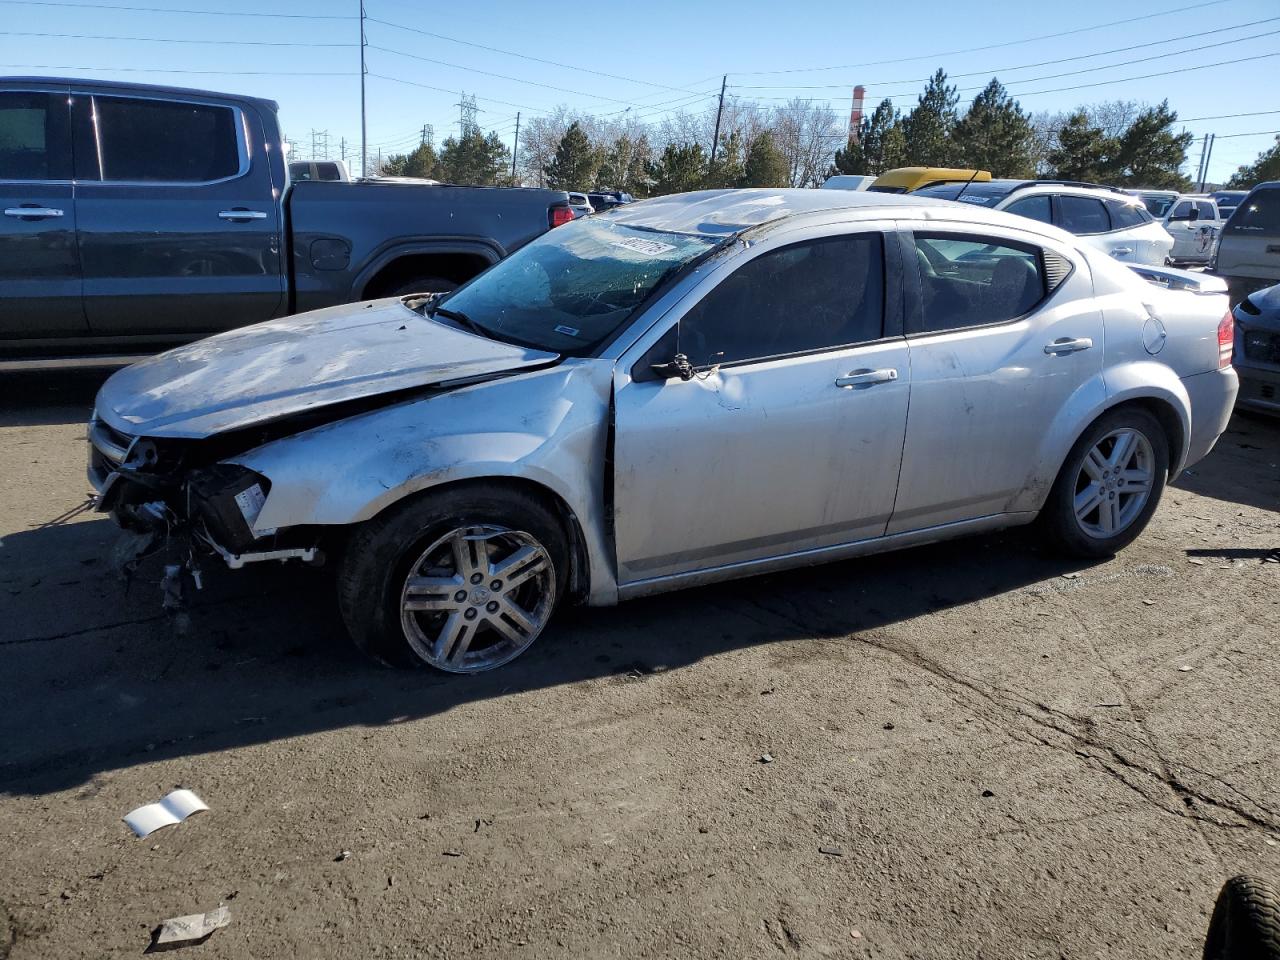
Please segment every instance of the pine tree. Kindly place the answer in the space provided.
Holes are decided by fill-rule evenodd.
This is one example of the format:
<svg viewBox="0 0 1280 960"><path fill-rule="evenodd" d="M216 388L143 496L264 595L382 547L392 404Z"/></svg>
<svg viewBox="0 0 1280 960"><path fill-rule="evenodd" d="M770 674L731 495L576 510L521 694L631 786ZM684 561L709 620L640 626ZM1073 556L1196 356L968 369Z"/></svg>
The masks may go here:
<svg viewBox="0 0 1280 960"><path fill-rule="evenodd" d="M869 173L869 163L861 140L851 136L844 147L837 149L828 176L841 175L865 175ZM865 131L866 120L861 125Z"/></svg>
<svg viewBox="0 0 1280 960"><path fill-rule="evenodd" d="M1035 175L1034 152L1034 133L1029 115L1023 113L1018 102L1012 99L999 81L994 78L974 100L967 113L956 123L952 136L957 152L965 167L990 171L998 177L1031 178Z"/></svg>
<svg viewBox="0 0 1280 960"><path fill-rule="evenodd" d="M1106 171L1108 182L1116 185L1180 190L1189 190L1190 182L1181 172L1182 165L1186 162L1187 150L1194 138L1191 132L1174 133L1172 128L1177 122L1177 112L1169 111L1167 99L1157 106L1143 110L1118 139L1115 151Z"/></svg>
<svg viewBox="0 0 1280 960"><path fill-rule="evenodd" d="M460 138L450 137L444 141L439 159L440 178L450 183L464 185L491 185L508 182L511 153L496 133L483 134L478 128L469 130Z"/></svg>
<svg viewBox="0 0 1280 960"><path fill-rule="evenodd" d="M603 159L600 153L592 144L579 123L575 121L568 127L557 148L555 156L545 168L547 185L555 189L570 190L590 190L595 184L597 172Z"/></svg>
<svg viewBox="0 0 1280 960"><path fill-rule="evenodd" d="M1280 180L1280 137L1277 137L1275 144L1261 152L1253 164L1239 167L1226 186L1235 189L1248 189L1261 181Z"/></svg>
<svg viewBox="0 0 1280 960"><path fill-rule="evenodd" d="M744 172L744 160L740 133L735 130L727 136L722 136L715 160L709 164L707 174L704 180L704 187L711 189L734 188L742 179Z"/></svg>
<svg viewBox="0 0 1280 960"><path fill-rule="evenodd" d="M744 187L783 187L789 184L789 171L785 158L777 147L772 135L766 130L757 135L751 142L746 155L740 185Z"/></svg>
<svg viewBox="0 0 1280 960"><path fill-rule="evenodd" d="M410 153L390 156L383 164L382 171L384 175L391 176L417 177L435 179L439 178L439 161L432 146L424 143Z"/></svg>
<svg viewBox="0 0 1280 960"><path fill-rule="evenodd" d="M902 130L905 140L906 162L910 165L933 166L955 166L960 160L951 138L957 119L958 94L955 86L948 86L946 72L939 68L928 82L916 105L902 121Z"/></svg>
<svg viewBox="0 0 1280 960"><path fill-rule="evenodd" d="M1115 154L1116 142L1106 136L1100 128L1091 124L1084 110L1078 110L1071 114L1058 132L1057 145L1048 152L1047 160L1056 179L1098 182L1105 178L1111 166L1111 157Z"/></svg>
<svg viewBox="0 0 1280 960"><path fill-rule="evenodd" d="M653 183L651 193L657 196L700 189L706 172L707 156L699 143L670 143L665 148L658 161L651 165L649 174Z"/></svg>

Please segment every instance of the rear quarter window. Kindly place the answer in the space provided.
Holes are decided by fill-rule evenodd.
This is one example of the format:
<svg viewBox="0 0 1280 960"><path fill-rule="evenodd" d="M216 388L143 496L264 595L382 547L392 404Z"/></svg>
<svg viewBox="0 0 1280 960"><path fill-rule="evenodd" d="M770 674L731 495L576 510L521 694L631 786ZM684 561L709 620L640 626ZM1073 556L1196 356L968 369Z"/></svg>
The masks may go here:
<svg viewBox="0 0 1280 960"><path fill-rule="evenodd" d="M1252 192L1236 209L1224 232L1252 234L1257 233L1280 234L1280 189L1268 188Z"/></svg>
<svg viewBox="0 0 1280 960"><path fill-rule="evenodd" d="M1136 227L1152 222L1152 218L1143 205L1136 203L1125 203L1120 201L1108 200L1105 205L1111 218L1113 229L1120 229Z"/></svg>

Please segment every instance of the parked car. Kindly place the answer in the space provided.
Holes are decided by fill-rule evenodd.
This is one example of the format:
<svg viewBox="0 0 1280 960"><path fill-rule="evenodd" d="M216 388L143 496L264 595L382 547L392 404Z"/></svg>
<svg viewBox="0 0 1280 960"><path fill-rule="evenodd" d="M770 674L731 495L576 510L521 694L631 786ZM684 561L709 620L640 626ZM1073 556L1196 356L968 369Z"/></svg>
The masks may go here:
<svg viewBox="0 0 1280 960"><path fill-rule="evenodd" d="M1178 191L1170 190L1128 189L1125 192L1138 197L1148 211L1156 219L1162 219L1181 195Z"/></svg>
<svg viewBox="0 0 1280 960"><path fill-rule="evenodd" d="M832 175L825 180L820 188L827 189L862 190L867 190L876 180L876 176L862 175Z"/></svg>
<svg viewBox="0 0 1280 960"><path fill-rule="evenodd" d="M336 189L325 183L287 181L275 103L266 100L176 88L49 78L0 79L0 242L0 355L27 357L138 353L299 311L404 291L450 290L571 215L562 191L355 183Z"/></svg>
<svg viewBox="0 0 1280 960"><path fill-rule="evenodd" d="M307 180L331 182L350 182L351 178L345 164L341 161L289 161L288 166L290 180L296 182Z"/></svg>
<svg viewBox="0 0 1280 960"><path fill-rule="evenodd" d="M1206 196L1179 196L1166 210L1163 216L1159 218L1163 227L1175 241L1169 256L1170 261L1175 264L1200 265L1209 263L1217 246L1223 224L1215 201Z"/></svg>
<svg viewBox="0 0 1280 960"><path fill-rule="evenodd" d="M876 178L866 189L872 192L895 193L911 193L929 185L956 183L987 182L993 179L988 171L948 168L920 167L902 167L888 171Z"/></svg>
<svg viewBox="0 0 1280 960"><path fill-rule="evenodd" d="M1072 181L1034 180L994 180L987 182L939 184L917 191L917 195L952 200L988 209L1001 210L1060 227L1126 263L1161 265L1169 261L1174 245L1174 239L1152 216L1141 202L1120 189Z"/></svg>
<svg viewBox="0 0 1280 960"><path fill-rule="evenodd" d="M1268 181L1255 186L1237 208L1223 229L1210 270L1226 280L1232 304L1238 303L1248 294L1280 282L1280 181Z"/></svg>
<svg viewBox="0 0 1280 960"><path fill-rule="evenodd" d="M611 209L634 201L634 197L628 193L621 191L599 191L590 193L587 196L593 210L598 212Z"/></svg>
<svg viewBox="0 0 1280 960"><path fill-rule="evenodd" d="M1280 284L1247 294L1234 308L1236 336L1234 364L1241 383L1237 406L1249 410L1280 416Z"/></svg>
<svg viewBox="0 0 1280 960"><path fill-rule="evenodd" d="M1224 222L1228 220L1239 204L1247 195L1249 191L1241 190L1217 190L1208 195L1217 203L1220 217Z"/></svg>
<svg viewBox="0 0 1280 960"><path fill-rule="evenodd" d="M917 198L838 190L743 190L690 193L631 204L545 234L448 296L395 298L334 308L219 335L118 371L100 390L90 431L90 474L102 509L126 526L178 539L178 555L242 567L261 560L334 558L343 617L358 645L378 657L466 673L502 665L529 647L566 597L597 605L693 585L1028 523L1038 518L1048 542L1075 556L1104 557L1131 543L1153 514L1166 482L1208 453L1225 427L1236 395L1231 318L1222 295L1160 289L1070 234L1025 218Z"/></svg>
<svg viewBox="0 0 1280 960"><path fill-rule="evenodd" d="M594 207L586 193L569 192L568 196L570 209L571 209L575 218L588 216L596 212Z"/></svg>

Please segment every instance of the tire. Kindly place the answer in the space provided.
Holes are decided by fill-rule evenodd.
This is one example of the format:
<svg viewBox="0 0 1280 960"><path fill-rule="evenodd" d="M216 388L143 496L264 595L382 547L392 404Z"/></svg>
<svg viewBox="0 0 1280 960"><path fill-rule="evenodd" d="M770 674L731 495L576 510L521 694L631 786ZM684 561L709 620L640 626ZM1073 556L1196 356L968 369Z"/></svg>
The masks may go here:
<svg viewBox="0 0 1280 960"><path fill-rule="evenodd" d="M446 278L431 276L425 276L410 281L389 292L385 296L401 297L421 293L446 293L455 290L459 284Z"/></svg>
<svg viewBox="0 0 1280 960"><path fill-rule="evenodd" d="M1128 405L1102 415L1083 434L1069 452L1038 519L1042 531L1052 547L1065 555L1084 558L1108 557L1127 546L1142 532L1158 505L1168 476L1169 460L1168 441L1160 423L1148 410ZM1130 457L1114 446L1120 436L1132 436L1134 452ZM1112 454L1126 458L1118 474L1108 461ZM1085 508L1096 502L1096 507L1082 516L1077 516L1077 507ZM1141 498L1143 481L1136 478L1147 474L1145 499Z"/></svg>
<svg viewBox="0 0 1280 960"><path fill-rule="evenodd" d="M392 666L430 666L449 673L474 673L499 667L523 653L540 635L564 592L569 572L569 541L558 517L540 499L525 492L493 484L471 483L417 496L393 506L357 529L348 543L338 575L339 604L343 620L356 646L373 658Z"/></svg>
<svg viewBox="0 0 1280 960"><path fill-rule="evenodd" d="M1204 960L1280 960L1280 901L1275 887L1264 881L1246 876L1235 876L1224 885L1216 901L1207 933L1203 956Z"/></svg>

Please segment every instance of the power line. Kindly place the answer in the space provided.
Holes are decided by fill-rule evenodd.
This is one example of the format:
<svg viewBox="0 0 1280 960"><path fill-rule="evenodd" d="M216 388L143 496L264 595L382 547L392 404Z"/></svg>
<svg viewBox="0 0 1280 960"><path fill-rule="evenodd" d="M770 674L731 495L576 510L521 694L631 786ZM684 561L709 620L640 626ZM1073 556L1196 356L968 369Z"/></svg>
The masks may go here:
<svg viewBox="0 0 1280 960"><path fill-rule="evenodd" d="M1014 71L1071 62L1144 48L1280 21L1280 17L1273 17L1209 31L1201 31L1191 34L1088 54L1015 66L987 69L965 73L948 74L948 79L954 79L978 76L991 76ZM1076 73L1082 73L1144 62L1151 60L1181 55L1213 47L1239 43L1272 35L1280 31L1271 31L1244 38L1237 38L1213 44L1202 44L1188 50L1182 50L1106 65L1098 65ZM833 84L782 86L756 85L735 85L738 89L751 90L795 90L848 89L848 84ZM879 87L926 83L930 77L895 80L866 80L864 86ZM1064 73L1036 79L1042 80L1071 75ZM1011 82L1037 82L1034 80L1021 80Z"/></svg>
<svg viewBox="0 0 1280 960"><path fill-rule="evenodd" d="M1248 137L1270 135L1280 135L1280 130L1270 130L1268 131L1261 131L1220 135L1215 135L1217 139L1229 139L1241 137Z"/></svg>
<svg viewBox="0 0 1280 960"><path fill-rule="evenodd" d="M281 47L330 47L349 48L351 43L287 41L221 40L209 39L163 38L105 35L0 31L0 35L26 37L142 42L192 44L235 45Z"/></svg>
<svg viewBox="0 0 1280 960"><path fill-rule="evenodd" d="M740 71L736 74L742 76L757 75L769 75L856 69L865 67L907 62L915 62L984 51L1079 34L1109 27L1144 21L1157 17L1175 14L1220 4L1228 0L1208 0L1200 3L1173 9L1162 10L1136 17L1078 28L1072 30L976 47L911 57L897 57L879 61L829 66L757 71Z"/></svg>
<svg viewBox="0 0 1280 960"><path fill-rule="evenodd" d="M370 72L368 76L388 81L430 90L441 93L460 96L461 91L442 88L422 83ZM551 112L550 110L477 95L477 99L506 106L537 112ZM482 108L479 112L484 112Z"/></svg>
<svg viewBox="0 0 1280 960"><path fill-rule="evenodd" d="M1280 110L1263 111L1222 115L1188 118L1179 122L1188 123L1202 121L1247 117L1269 115L1280 114Z"/></svg>
<svg viewBox="0 0 1280 960"><path fill-rule="evenodd" d="M577 66L448 36L398 23L373 17L366 17L367 21L418 34L487 51L543 64L631 83L635 83L669 91L692 92L683 87L670 86L632 77L626 77L585 67Z"/></svg>
<svg viewBox="0 0 1280 960"><path fill-rule="evenodd" d="M221 16L321 20L353 20L355 16L345 15L300 14L189 9L185 8L170 8L70 2L70 0L0 0L0 4L67 8L112 10L157 13L167 13Z"/></svg>
<svg viewBox="0 0 1280 960"><path fill-rule="evenodd" d="M9 69L32 69L66 71L117 72L175 74L246 76L305 76L309 77L324 76L357 76L355 72L329 72L253 71L205 70L144 68L87 66L83 65L17 64L5 63L0 66Z"/></svg>
<svg viewBox="0 0 1280 960"><path fill-rule="evenodd" d="M1239 57L1232 60L1192 66L1142 75L1120 78L1111 80L1029 92L1011 92L1012 96L1022 97L1091 88L1113 84L1173 75L1270 58L1280 56L1280 51L1247 57Z"/></svg>

